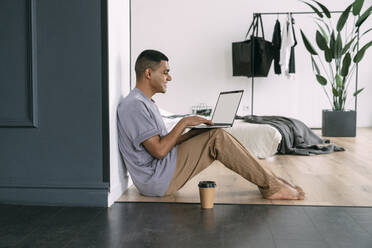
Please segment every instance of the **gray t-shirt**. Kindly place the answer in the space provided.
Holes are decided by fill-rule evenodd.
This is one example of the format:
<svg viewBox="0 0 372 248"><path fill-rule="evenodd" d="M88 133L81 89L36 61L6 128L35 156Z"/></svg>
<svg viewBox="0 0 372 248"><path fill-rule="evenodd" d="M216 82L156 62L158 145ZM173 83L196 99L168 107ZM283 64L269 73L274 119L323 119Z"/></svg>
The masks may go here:
<svg viewBox="0 0 372 248"><path fill-rule="evenodd" d="M145 148L142 144L142 142L154 136L159 135L162 137L168 134L159 110L153 100L148 98L141 90L135 88L119 103L118 110L118 118L119 148L121 153L126 167L136 187L141 194L149 196L163 196L169 186L175 170L177 157L177 146L173 147L169 153L163 159L158 159L152 156Z"/></svg>

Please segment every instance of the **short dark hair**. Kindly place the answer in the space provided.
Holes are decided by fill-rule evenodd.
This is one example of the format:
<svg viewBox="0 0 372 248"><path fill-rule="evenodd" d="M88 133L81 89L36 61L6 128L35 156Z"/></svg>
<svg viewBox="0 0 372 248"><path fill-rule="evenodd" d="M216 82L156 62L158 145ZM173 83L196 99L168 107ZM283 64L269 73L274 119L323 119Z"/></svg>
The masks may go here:
<svg viewBox="0 0 372 248"><path fill-rule="evenodd" d="M155 50L144 50L138 57L136 61L135 66L136 77L139 78L141 77L144 71L148 68L150 68L154 70L157 69L157 68L162 60L168 61L168 57L159 51Z"/></svg>

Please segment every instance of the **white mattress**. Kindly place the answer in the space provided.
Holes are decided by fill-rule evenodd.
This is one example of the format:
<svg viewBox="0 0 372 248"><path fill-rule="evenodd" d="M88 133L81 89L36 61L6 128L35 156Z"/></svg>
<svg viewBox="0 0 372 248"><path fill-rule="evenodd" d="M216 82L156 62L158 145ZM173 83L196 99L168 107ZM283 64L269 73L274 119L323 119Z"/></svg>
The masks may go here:
<svg viewBox="0 0 372 248"><path fill-rule="evenodd" d="M265 124L256 124L248 123L242 120L235 120L233 127L224 129L230 133L251 152L256 156L261 159L269 157L275 154L282 138L281 134L273 127L269 125Z"/></svg>
<svg viewBox="0 0 372 248"><path fill-rule="evenodd" d="M233 127L224 129L230 133L251 152L257 157L263 159L274 155L277 151L278 146L282 138L281 134L273 127L269 125L265 124L254 124L248 123L242 120L235 120ZM168 132L171 131L181 118L170 119L168 118L163 118ZM161 110L162 115L168 114L168 112ZM186 129L184 133L188 132L191 129Z"/></svg>

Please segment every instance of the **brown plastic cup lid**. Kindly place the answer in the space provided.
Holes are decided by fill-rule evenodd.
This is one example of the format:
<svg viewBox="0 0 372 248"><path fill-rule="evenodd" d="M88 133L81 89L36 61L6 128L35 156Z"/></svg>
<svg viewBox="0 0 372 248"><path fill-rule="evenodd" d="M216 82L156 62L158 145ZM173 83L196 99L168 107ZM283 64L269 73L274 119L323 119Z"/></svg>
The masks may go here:
<svg viewBox="0 0 372 248"><path fill-rule="evenodd" d="M200 188L212 188L216 187L216 183L213 181L200 181L198 185Z"/></svg>

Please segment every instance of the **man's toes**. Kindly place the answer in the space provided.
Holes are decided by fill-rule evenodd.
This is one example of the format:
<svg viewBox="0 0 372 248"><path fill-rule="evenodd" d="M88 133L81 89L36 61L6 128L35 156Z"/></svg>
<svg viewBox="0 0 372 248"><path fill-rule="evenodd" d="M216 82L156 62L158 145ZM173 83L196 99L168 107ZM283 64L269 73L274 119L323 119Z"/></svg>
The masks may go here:
<svg viewBox="0 0 372 248"><path fill-rule="evenodd" d="M296 185L295 188L298 192L300 192L304 193L304 190L300 187Z"/></svg>
<svg viewBox="0 0 372 248"><path fill-rule="evenodd" d="M283 183L294 189L299 192L303 192L304 194L304 190L299 186L290 184L289 182L284 179L280 177L277 178Z"/></svg>
<svg viewBox="0 0 372 248"><path fill-rule="evenodd" d="M305 198L305 193L303 192L299 192L298 195L298 199L300 200L304 200Z"/></svg>

